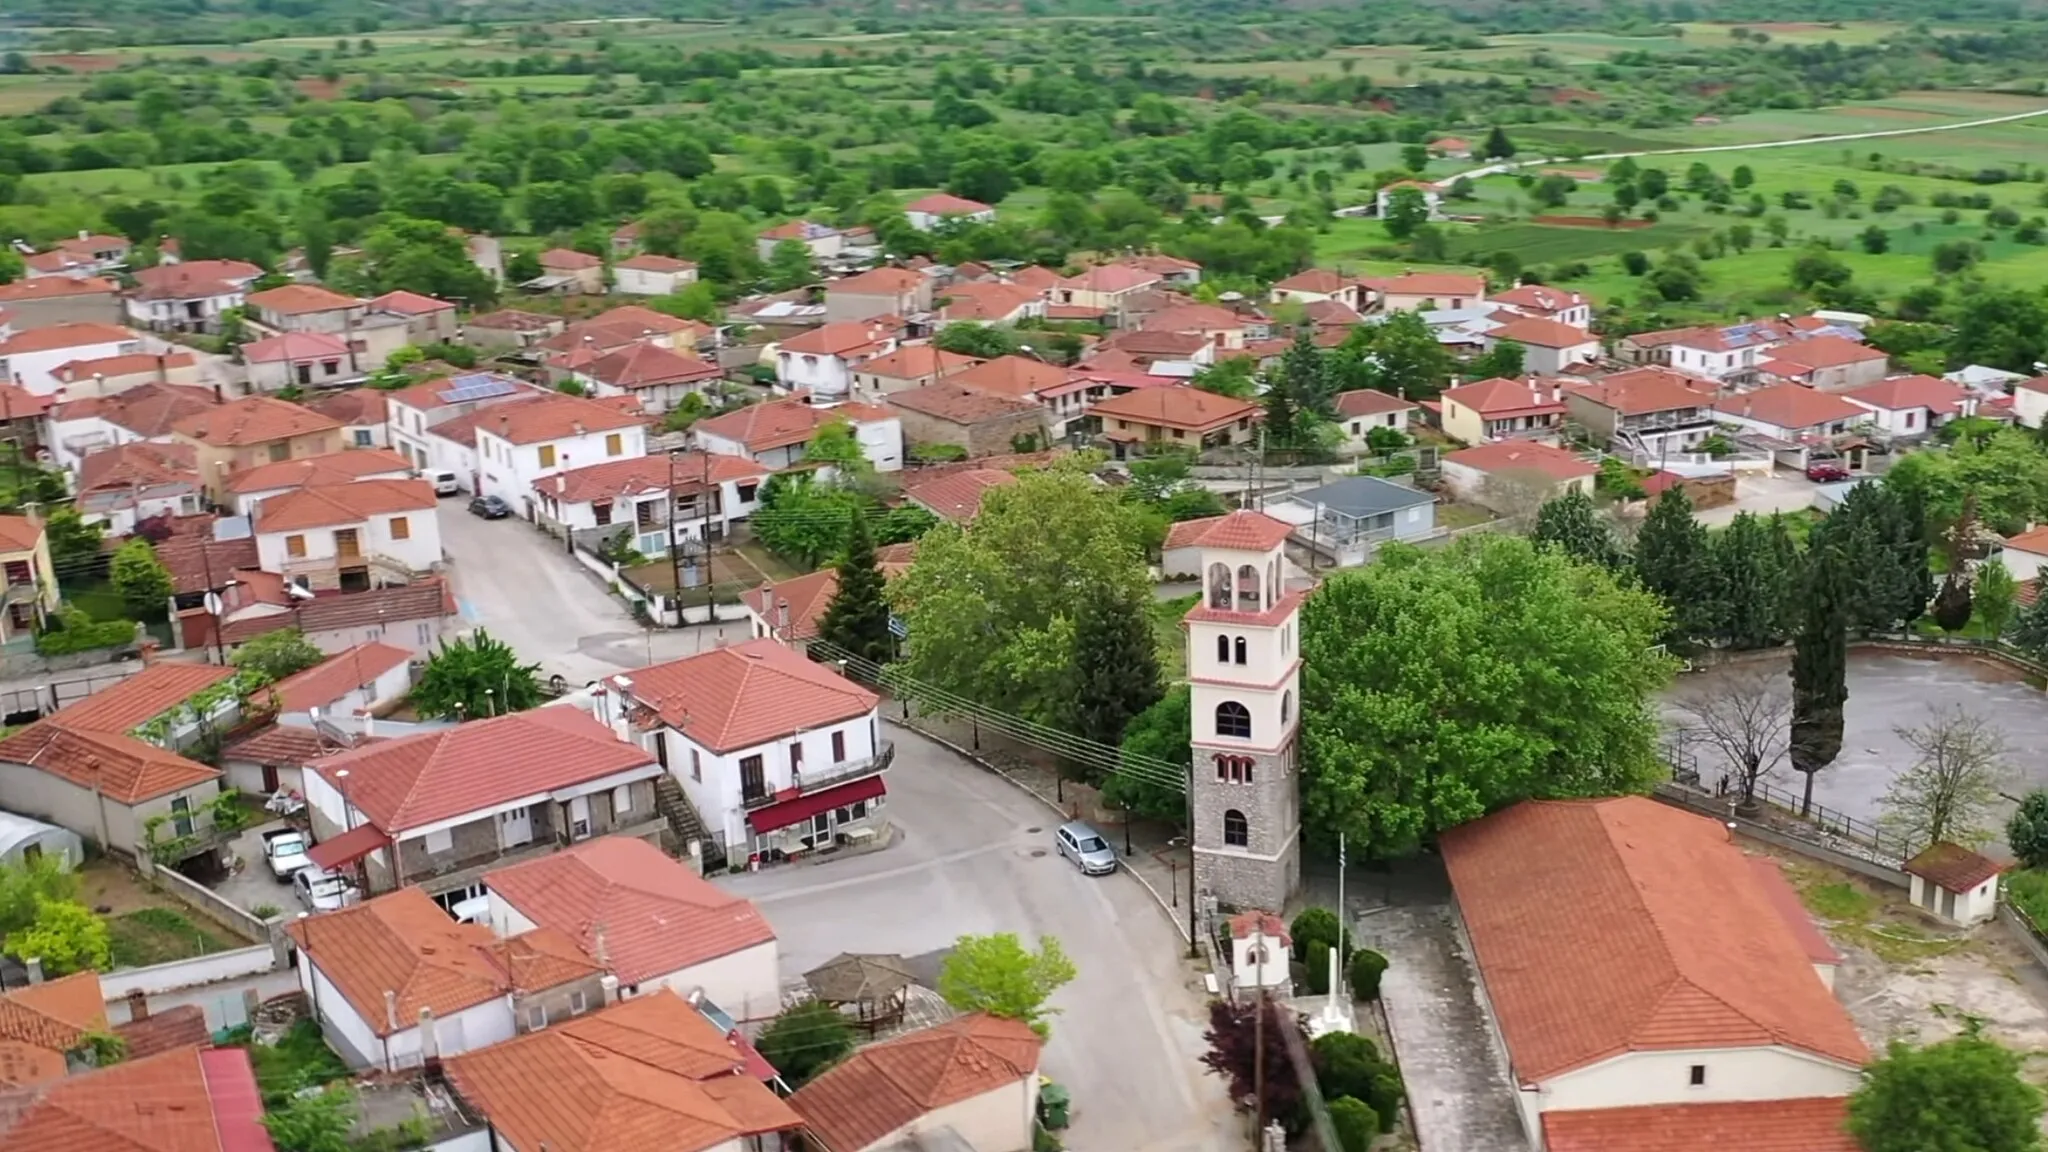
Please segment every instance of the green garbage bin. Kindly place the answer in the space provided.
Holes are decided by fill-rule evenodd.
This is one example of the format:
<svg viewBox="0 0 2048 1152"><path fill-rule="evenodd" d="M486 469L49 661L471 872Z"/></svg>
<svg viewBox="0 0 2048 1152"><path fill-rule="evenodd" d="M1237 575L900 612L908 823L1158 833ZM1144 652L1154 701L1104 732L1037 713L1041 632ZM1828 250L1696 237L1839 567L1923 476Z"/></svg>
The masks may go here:
<svg viewBox="0 0 2048 1152"><path fill-rule="evenodd" d="M1069 1124L1071 1097L1069 1090L1058 1084L1048 1082L1041 1089L1039 1100L1039 1113L1042 1124L1048 1129L1056 1131L1065 1129Z"/></svg>

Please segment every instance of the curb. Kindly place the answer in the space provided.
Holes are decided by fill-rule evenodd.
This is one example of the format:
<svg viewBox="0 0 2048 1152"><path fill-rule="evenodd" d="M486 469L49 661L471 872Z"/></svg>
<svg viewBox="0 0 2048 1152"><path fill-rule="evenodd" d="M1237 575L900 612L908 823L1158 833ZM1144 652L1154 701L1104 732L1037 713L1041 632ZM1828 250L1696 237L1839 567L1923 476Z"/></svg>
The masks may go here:
<svg viewBox="0 0 2048 1152"><path fill-rule="evenodd" d="M1055 801L968 750L944 738L891 720L891 726L904 728L947 749L977 765L1037 800L1065 820L1069 815ZM1135 869L1127 866L1120 866L1116 872L1136 880L1152 897L1177 935L1185 942L1192 944L1185 927L1173 908L1157 889Z"/></svg>

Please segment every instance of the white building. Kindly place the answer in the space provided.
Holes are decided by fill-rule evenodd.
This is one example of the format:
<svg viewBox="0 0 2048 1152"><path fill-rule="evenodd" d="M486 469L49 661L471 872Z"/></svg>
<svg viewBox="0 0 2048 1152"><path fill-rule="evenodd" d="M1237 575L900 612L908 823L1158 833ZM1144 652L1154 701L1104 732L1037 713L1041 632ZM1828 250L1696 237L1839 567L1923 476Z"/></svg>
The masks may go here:
<svg viewBox="0 0 2048 1152"><path fill-rule="evenodd" d="M124 306L129 324L160 331L210 332L217 328L221 313L243 306L250 286L262 275L262 269L254 264L230 260L205 260L163 264L133 272L138 288L126 298Z"/></svg>
<svg viewBox="0 0 2048 1152"><path fill-rule="evenodd" d="M2009 866L1945 840L1931 845L1901 866L1910 878L1909 896L1913 905L1949 923L1971 926L1989 920L1996 914L1998 877Z"/></svg>
<svg viewBox="0 0 2048 1152"><path fill-rule="evenodd" d="M749 902L709 883L685 861L669 856L649 841L627 837L601 837L542 858L491 871L484 878L488 900L487 924L503 939L539 928L556 929L609 968L626 998L667 989L686 998L707 997L736 1020L756 1020L775 1015L781 1007L777 940L769 921Z"/></svg>
<svg viewBox="0 0 2048 1152"><path fill-rule="evenodd" d="M1723 397L1714 405L1720 421L1791 443L1825 438L1873 423L1872 411L1838 395L1820 392L1799 384L1787 383Z"/></svg>
<svg viewBox="0 0 2048 1152"><path fill-rule="evenodd" d="M747 458L771 470L785 469L803 459L806 446L819 429L840 419L850 424L866 459L880 472L900 471L903 466L903 436L900 416L886 407L851 402L827 406L808 403L803 398L766 401L696 423L690 431L694 443L706 452Z"/></svg>
<svg viewBox="0 0 2048 1152"><path fill-rule="evenodd" d="M474 438L473 425L488 409L504 403L532 401L553 395L552 391L512 377L491 373L476 373L416 385L384 394L387 411L387 440L391 447L421 470L452 468L464 481L464 491L475 491ZM472 458L460 469L436 457L448 451L443 445L451 441L466 446ZM436 430L453 432L453 436L435 436Z"/></svg>
<svg viewBox="0 0 2048 1152"><path fill-rule="evenodd" d="M666 296L680 291L698 279L697 265L692 262L653 254L640 254L613 264L615 290L624 294L651 296Z"/></svg>
<svg viewBox="0 0 2048 1152"><path fill-rule="evenodd" d="M840 399L852 394L855 368L869 360L895 351L902 333L901 325L870 320L826 324L776 345L775 358L778 386L786 392L802 391L821 399Z"/></svg>
<svg viewBox="0 0 2048 1152"><path fill-rule="evenodd" d="M232 474L225 486L235 515L249 516L268 498L307 487L327 487L363 480L404 480L412 477L412 470L405 459L387 450L361 449L258 465Z"/></svg>
<svg viewBox="0 0 2048 1152"><path fill-rule="evenodd" d="M1878 383L1840 393L1840 397L1871 412L1873 428L1900 439L1924 437L1953 420L1975 415L1978 407L1977 397L1964 386L1940 378L1923 375L1909 375L1886 379Z"/></svg>
<svg viewBox="0 0 2048 1152"><path fill-rule="evenodd" d="M1485 347L1489 352L1506 340L1522 345L1525 353L1523 375L1551 376L1567 372L1576 365L1600 359L1603 349L1598 338L1585 330L1562 322L1520 316L1484 332Z"/></svg>
<svg viewBox="0 0 2048 1152"><path fill-rule="evenodd" d="M2037 579L2043 567L2048 565L2048 526L2039 526L2005 539L1996 557L2011 574L2015 581L2025 581Z"/></svg>
<svg viewBox="0 0 2048 1152"><path fill-rule="evenodd" d="M904 205L904 214L911 227L928 232L936 229L950 221L981 223L994 222L997 214L994 208L984 203L944 193L933 193Z"/></svg>
<svg viewBox="0 0 2048 1152"><path fill-rule="evenodd" d="M643 710L654 717L641 730L730 862L790 860L826 845L871 839L886 792L885 773L893 757L893 746L880 738L876 695L769 638L756 640L609 677L601 707L608 722L620 723Z"/></svg>
<svg viewBox="0 0 2048 1152"><path fill-rule="evenodd" d="M756 511L760 487L770 474L767 468L740 456L693 451L628 458L557 473L535 483L538 521L576 531L631 526L636 550L645 555L666 555L671 545L671 526L683 540L724 539L731 534L733 524Z"/></svg>
<svg viewBox="0 0 2048 1152"><path fill-rule="evenodd" d="M0 378L41 396L50 396L64 387L55 370L68 363L166 351L163 342L110 324L88 323L59 324L20 332L0 344Z"/></svg>
<svg viewBox="0 0 2048 1152"><path fill-rule="evenodd" d="M1420 193L1428 211L1428 218L1433 221L1443 219L1442 206L1442 193L1436 184L1416 180L1402 180L1387 185L1379 189L1375 195L1374 210L1377 217L1385 218L1395 193L1404 189L1414 189Z"/></svg>
<svg viewBox="0 0 2048 1152"><path fill-rule="evenodd" d="M1590 329L1592 321L1591 305L1587 298L1579 293L1543 285L1518 283L1514 288L1489 296L1485 303L1521 316L1558 322L1583 330Z"/></svg>
<svg viewBox="0 0 2048 1152"><path fill-rule="evenodd" d="M220 403L212 390L146 382L117 395L61 402L49 409L49 435L45 443L56 466L76 472L84 455L107 448L140 441L172 444L171 426L183 418L212 409Z"/></svg>
<svg viewBox="0 0 2048 1152"><path fill-rule="evenodd" d="M1406 435L1418 408L1413 402L1372 389L1360 389L1339 393L1334 399L1339 424L1344 431L1346 447L1355 454L1368 450L1367 438L1373 428L1389 428Z"/></svg>
<svg viewBox="0 0 2048 1152"><path fill-rule="evenodd" d="M650 340L633 344L594 359L574 370L572 377L583 384L588 394L595 397L634 396L645 413L665 413L682 403L686 396L714 390L724 373L717 363L675 350Z"/></svg>
<svg viewBox="0 0 2048 1152"><path fill-rule="evenodd" d="M377 583L403 583L438 569L442 561L436 497L429 483L417 479L366 479L355 482L298 489L264 499L257 508L252 522L260 568L307 588L362 589Z"/></svg>
<svg viewBox="0 0 2048 1152"><path fill-rule="evenodd" d="M645 455L645 426L641 419L611 405L580 397L560 395L493 408L475 426L475 442L480 474L479 494L495 495L530 519L534 518L534 484L542 478L592 464Z"/></svg>

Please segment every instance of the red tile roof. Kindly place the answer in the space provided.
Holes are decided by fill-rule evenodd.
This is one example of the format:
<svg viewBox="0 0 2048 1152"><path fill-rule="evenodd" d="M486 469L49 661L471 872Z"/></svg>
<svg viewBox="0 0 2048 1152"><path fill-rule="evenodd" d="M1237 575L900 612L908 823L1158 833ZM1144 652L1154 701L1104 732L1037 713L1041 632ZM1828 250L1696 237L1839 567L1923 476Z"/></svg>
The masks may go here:
<svg viewBox="0 0 2048 1152"><path fill-rule="evenodd" d="M341 425L332 418L272 397L258 395L246 397L185 417L171 427L173 433L219 447L245 446L338 430Z"/></svg>
<svg viewBox="0 0 2048 1152"><path fill-rule="evenodd" d="M587 434L614 431L641 426L645 421L640 417L596 400L563 394L543 395L531 402L493 405L478 411L485 417L477 422L476 427L517 445L534 444Z"/></svg>
<svg viewBox="0 0 2048 1152"><path fill-rule="evenodd" d="M971 215L992 211L991 206L977 201L941 192L927 195L904 205L904 212L917 212L934 215Z"/></svg>
<svg viewBox="0 0 2048 1152"><path fill-rule="evenodd" d="M844 356L860 353L885 343L900 331L901 324L870 320L827 324L781 342L777 346L778 351L805 355Z"/></svg>
<svg viewBox="0 0 2048 1152"><path fill-rule="evenodd" d="M253 264L229 260L200 260L166 264L135 270L132 274L139 287L134 297L144 300L167 300L200 299L211 296L230 295L240 290L234 282L245 285L261 276L263 269Z"/></svg>
<svg viewBox="0 0 2048 1152"><path fill-rule="evenodd" d="M1564 449L1535 442L1497 441L1454 452L1443 458L1446 463L1456 463L1487 474L1538 473L1559 482L1597 474L1597 467Z"/></svg>
<svg viewBox="0 0 2048 1152"><path fill-rule="evenodd" d="M598 933L603 933L602 949L620 983L630 986L654 980L776 939L773 928L750 902L717 887L649 842L628 837L605 837L580 844L560 853L487 873L484 884L537 926L558 929L594 957L599 952Z"/></svg>
<svg viewBox="0 0 2048 1152"><path fill-rule="evenodd" d="M44 299L88 295L114 295L120 287L112 281L99 277L42 276L20 280L0 286L0 304L20 303Z"/></svg>
<svg viewBox="0 0 2048 1152"><path fill-rule="evenodd" d="M896 379L915 379L928 376L943 377L979 363L974 357L944 351L931 344L900 345L895 351L862 362L857 368L858 373Z"/></svg>
<svg viewBox="0 0 2048 1152"><path fill-rule="evenodd" d="M111 1031L123 1040L126 1046L124 1060L138 1060L181 1048L196 1047L212 1047L212 1030L208 1027L202 1007L196 1004L188 1004L157 1011L140 1020L133 1020L113 1026Z"/></svg>
<svg viewBox="0 0 2048 1152"><path fill-rule="evenodd" d="M1698 379L1672 369L1652 366L1612 374L1591 382L1566 386L1567 392L1627 416L1710 406L1721 391L1714 382Z"/></svg>
<svg viewBox="0 0 2048 1152"><path fill-rule="evenodd" d="M892 393L887 398L889 406L964 425L1024 415L1037 416L1043 411L1038 404L964 385L950 379L922 387Z"/></svg>
<svg viewBox="0 0 2048 1152"><path fill-rule="evenodd" d="M759 232L758 239L784 240L793 239L801 241L807 241L841 234L838 229L825 225L803 220L793 220L781 225Z"/></svg>
<svg viewBox="0 0 2048 1152"><path fill-rule="evenodd" d="M1871 385L1841 393L1844 398L1869 406L1895 411L1923 408L1938 414L1958 411L1971 392L1965 387L1940 378L1923 375L1908 375L1887 379Z"/></svg>
<svg viewBox="0 0 2048 1152"><path fill-rule="evenodd" d="M1492 419L1529 414L1561 413L1565 410L1561 399L1553 399L1550 389L1522 381L1496 377L1445 390L1439 398L1445 402L1454 402L1477 413L1484 418Z"/></svg>
<svg viewBox="0 0 2048 1152"><path fill-rule="evenodd" d="M221 404L210 389L172 385L150 381L125 390L116 395L61 402L52 410L52 420L58 422L96 418L128 430L145 439L159 437L171 431L181 421L215 410Z"/></svg>
<svg viewBox="0 0 2048 1152"><path fill-rule="evenodd" d="M1153 332L1198 333L1242 330L1249 324L1245 317L1220 306L1195 303L1168 307L1145 317L1141 325L1142 330Z"/></svg>
<svg viewBox="0 0 2048 1152"><path fill-rule="evenodd" d="M88 359L69 361L51 370L53 376L67 384L97 376L114 378L145 373L162 374L194 367L198 361L191 353L175 352L171 353L133 353Z"/></svg>
<svg viewBox="0 0 2048 1152"><path fill-rule="evenodd" d="M628 389L651 388L674 384L689 384L720 378L723 370L716 364L651 343L634 343L595 360L579 371L607 385Z"/></svg>
<svg viewBox="0 0 2048 1152"><path fill-rule="evenodd" d="M1587 801L1528 801L1444 833L1441 847L1487 994L1519 1081L1537 1082L1629 1052L1781 1046L1856 1067L1869 1053L1846 1014L1813 972L1803 949L1719 823L1642 797Z"/></svg>
<svg viewBox="0 0 2048 1152"><path fill-rule="evenodd" d="M318 332L290 332L278 336L252 341L242 346L242 356L247 363L292 362L330 358L345 358L349 351L348 345L336 336Z"/></svg>
<svg viewBox="0 0 2048 1152"><path fill-rule="evenodd" d="M1338 416L1345 419L1409 411L1417 407L1414 402L1373 389L1359 389L1340 393L1335 398L1335 407Z"/></svg>
<svg viewBox="0 0 2048 1152"><path fill-rule="evenodd" d="M1556 312L1586 304L1586 298L1578 293L1535 284L1526 284L1489 296L1487 302L1544 312Z"/></svg>
<svg viewBox="0 0 2048 1152"><path fill-rule="evenodd" d="M592 1014L447 1060L447 1075L465 1101L485 1117L507 1146L556 1152L694 1152L739 1146L743 1138L793 1130L802 1122L798 1114L748 1069L748 1053L673 992L664 990L617 1003Z"/></svg>
<svg viewBox="0 0 2048 1152"><path fill-rule="evenodd" d="M387 393L371 388L358 388L334 393L306 401L305 406L316 412L334 419L346 426L383 425L388 419Z"/></svg>
<svg viewBox="0 0 2048 1152"><path fill-rule="evenodd" d="M246 305L251 308L286 315L308 314L356 307L363 303L358 298L310 284L291 284L249 294Z"/></svg>
<svg viewBox="0 0 2048 1152"><path fill-rule="evenodd" d="M282 489L343 484L371 477L401 478L409 473L411 466L405 458L388 449L353 449L344 451L257 465L232 474L227 483L228 490L237 494Z"/></svg>
<svg viewBox="0 0 2048 1152"><path fill-rule="evenodd" d="M0 357L104 344L117 344L138 341L139 337L128 329L108 324L85 322L71 322L23 331L0 343Z"/></svg>
<svg viewBox="0 0 2048 1152"><path fill-rule="evenodd" d="M850 404L831 407L814 407L804 400L793 397L762 402L698 422L693 428L700 433L741 444L748 452L761 452L808 442L819 428L837 419L846 419L855 423L891 417L887 410L864 405Z"/></svg>
<svg viewBox="0 0 2048 1152"><path fill-rule="evenodd" d="M1646 1106L1627 1108L1549 1111L1541 1114L1547 1152L1834 1152L1859 1152L1860 1144L1846 1131L1847 1097L1833 1097Z"/></svg>
<svg viewBox="0 0 2048 1152"><path fill-rule="evenodd" d="M1359 281L1365 286L1382 295L1410 296L1435 298L1442 302L1452 299L1463 299L1475 302L1485 296L1486 286L1484 276L1447 273L1410 273L1390 278L1367 278Z"/></svg>
<svg viewBox="0 0 2048 1152"><path fill-rule="evenodd" d="M85 971L0 994L0 1089L61 1079L67 1072L66 1052L77 1047L86 1032L107 1030L104 999L97 972Z"/></svg>
<svg viewBox="0 0 2048 1152"><path fill-rule="evenodd" d="M350 692L369 685L386 672L409 662L412 654L407 650L379 642L370 642L351 647L315 665L276 682L272 687L281 712L304 712L315 707L324 708Z"/></svg>
<svg viewBox="0 0 2048 1152"><path fill-rule="evenodd" d="M81 730L122 734L234 675L236 670L218 665L160 662L55 712L45 719Z"/></svg>
<svg viewBox="0 0 2048 1152"><path fill-rule="evenodd" d="M379 1038L417 1027L422 1008L440 1017L518 992L546 989L600 974L604 970L557 929L539 928L500 940L486 926L455 921L420 888L409 886L344 909L295 920L285 929L305 957L312 962ZM386 992L396 993L396 1005L387 1004Z"/></svg>
<svg viewBox="0 0 2048 1152"><path fill-rule="evenodd" d="M1510 340L1523 345L1551 349L1565 349L1598 343L1597 338L1584 329L1552 320L1534 317L1515 317L1486 334L1493 340Z"/></svg>
<svg viewBox="0 0 2048 1152"><path fill-rule="evenodd" d="M1883 350L1837 336L1823 335L1777 347L1772 350L1771 357L1777 361L1786 362L1810 369L1844 366L1850 364L1885 360L1888 356Z"/></svg>
<svg viewBox="0 0 2048 1152"><path fill-rule="evenodd" d="M1268 552L1284 543L1293 529L1285 522L1257 511L1239 510L1222 515L1179 522L1170 527L1164 546L1168 549L1197 548Z"/></svg>
<svg viewBox="0 0 2048 1152"><path fill-rule="evenodd" d="M1181 428L1193 431L1208 432L1244 419L1260 420L1264 411L1256 402L1234 399L1183 385L1141 389L1097 402L1091 409L1091 414L1139 424Z"/></svg>
<svg viewBox="0 0 2048 1152"><path fill-rule="evenodd" d="M467 327L481 327L493 330L524 332L542 330L561 322L561 317L512 309L502 309L471 318L467 323Z"/></svg>
<svg viewBox="0 0 2048 1152"><path fill-rule="evenodd" d="M1295 274L1275 282L1272 288L1283 291L1315 293L1325 295L1335 295L1352 285L1352 281L1328 269L1312 268Z"/></svg>
<svg viewBox="0 0 2048 1152"><path fill-rule="evenodd" d="M868 295L895 296L916 291L928 283L926 276L920 272L900 267L884 266L826 283L827 294Z"/></svg>
<svg viewBox="0 0 2048 1152"><path fill-rule="evenodd" d="M1028 1079L1037 1075L1041 1041L1027 1024L976 1013L862 1048L808 1083L789 1099L809 1130L834 1152L859 1152L934 1111ZM1028 1116L1013 1117L1019 1134L1027 1133Z"/></svg>
<svg viewBox="0 0 2048 1152"><path fill-rule="evenodd" d="M994 469L976 469L911 480L904 485L903 494L906 498L945 519L959 523L972 521L979 513L986 495L991 489L1015 484L1017 479L1013 473Z"/></svg>
<svg viewBox="0 0 2048 1152"><path fill-rule="evenodd" d="M2011 867L2010 863L2002 863L1950 842L1936 842L1903 864L1902 869L1909 874L1918 876L1956 894L1969 893L1980 885Z"/></svg>
<svg viewBox="0 0 2048 1152"><path fill-rule="evenodd" d="M0 515L0 549L10 552L25 552L34 550L43 540L44 526L23 515Z"/></svg>
<svg viewBox="0 0 2048 1152"><path fill-rule="evenodd" d="M456 303L404 290L395 290L373 298L368 303L373 309L405 315L427 315L435 312L456 309Z"/></svg>
<svg viewBox="0 0 2048 1152"><path fill-rule="evenodd" d="M575 469L536 479L533 488L563 503L580 503L669 490L672 481L681 492L701 490L706 483L717 484L762 479L770 474L768 469L745 457L690 451L617 460Z"/></svg>
<svg viewBox="0 0 2048 1152"><path fill-rule="evenodd" d="M82 458L79 470L80 493L132 490L170 484L197 484L200 480L195 461L196 452L192 446L133 441L95 451Z"/></svg>
<svg viewBox="0 0 2048 1152"><path fill-rule="evenodd" d="M2048 554L2048 524L2044 524L2012 537L2008 538L2004 541L2006 549L2033 553Z"/></svg>
<svg viewBox="0 0 2048 1152"><path fill-rule="evenodd" d="M1810 961L1817 965L1839 964L1844 958L1819 928L1799 897L1778 861L1768 856L1751 856L1748 861L1763 892L1792 932Z"/></svg>
<svg viewBox="0 0 2048 1152"><path fill-rule="evenodd" d="M538 263L545 269L552 269L572 272L602 267L604 261L599 257L563 248L553 248L539 254Z"/></svg>
<svg viewBox="0 0 2048 1152"><path fill-rule="evenodd" d="M222 751L222 761L240 761L283 766L302 766L318 757L340 750L340 746L313 729L273 723L224 747Z"/></svg>
<svg viewBox="0 0 2048 1152"><path fill-rule="evenodd" d="M221 774L216 770L125 734L72 727L50 717L0 740L0 760L32 767L82 788L96 788L115 803L131 805L216 780Z"/></svg>
<svg viewBox="0 0 2048 1152"><path fill-rule="evenodd" d="M1750 392L1726 396L1716 403L1716 409L1726 415L1742 417L1790 430L1798 430L1841 421L1868 418L1868 411L1836 394L1820 392L1800 384L1785 383Z"/></svg>
<svg viewBox="0 0 2048 1152"><path fill-rule="evenodd" d="M817 637L824 616L837 592L837 570L829 568L769 585L763 585L742 593L742 602L762 619L780 638L791 641L803 641ZM786 604L788 612L787 623L783 621L780 608Z"/></svg>
<svg viewBox="0 0 2048 1152"><path fill-rule="evenodd" d="M945 320L993 323L1008 320L1027 305L1042 298L1040 292L1019 285L994 282L956 283L943 290L946 302L940 311Z"/></svg>
<svg viewBox="0 0 2048 1152"><path fill-rule="evenodd" d="M261 1108L246 1050L185 1047L51 1082L21 1094L0 1111L0 1146L12 1152L274 1152L274 1146L260 1122Z"/></svg>
<svg viewBox="0 0 2048 1152"><path fill-rule="evenodd" d="M542 707L381 742L325 758L309 767L331 783L335 772L347 769L350 802L387 834L398 835L410 829L651 765L650 753L618 739L610 729L576 707Z"/></svg>
<svg viewBox="0 0 2048 1152"><path fill-rule="evenodd" d="M253 515L252 530L259 534L299 531L310 528L347 525L369 521L372 517L435 510L438 503L430 483L414 479L365 479L352 482L294 489L265 499Z"/></svg>
<svg viewBox="0 0 2048 1152"><path fill-rule="evenodd" d="M1060 289L1109 294L1118 294L1132 291L1161 282L1161 274L1126 264L1106 264L1089 269L1075 276L1058 280L1057 285Z"/></svg>
<svg viewBox="0 0 2048 1152"><path fill-rule="evenodd" d="M660 714L662 720L698 744L719 753L770 743L790 733L859 718L875 710L879 699L872 692L769 639L758 639L614 676L609 683Z"/></svg>
<svg viewBox="0 0 2048 1152"><path fill-rule="evenodd" d="M651 253L637 255L614 264L615 269L642 271L658 273L675 273L689 270L698 266L693 262Z"/></svg>

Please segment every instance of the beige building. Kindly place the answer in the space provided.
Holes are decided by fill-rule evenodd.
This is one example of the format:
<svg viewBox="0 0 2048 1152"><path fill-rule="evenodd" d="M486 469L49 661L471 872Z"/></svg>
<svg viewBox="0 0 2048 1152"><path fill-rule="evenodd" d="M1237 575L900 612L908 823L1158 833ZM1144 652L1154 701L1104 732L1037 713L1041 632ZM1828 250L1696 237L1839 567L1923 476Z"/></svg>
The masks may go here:
<svg viewBox="0 0 2048 1152"><path fill-rule="evenodd" d="M4 591L0 591L0 602L4 602L5 610L0 615L0 643L30 637L46 616L57 609L61 597L43 524L39 520L24 516L0 515L0 573L4 573Z"/></svg>
<svg viewBox="0 0 2048 1152"><path fill-rule="evenodd" d="M197 466L211 500L223 504L228 498L228 475L238 470L301 457L325 455L342 449L340 421L272 397L251 396L185 417L171 426L172 441L193 446Z"/></svg>
<svg viewBox="0 0 2048 1152"><path fill-rule="evenodd" d="M1125 264L1106 264L1088 270L1075 276L1058 280L1049 292L1049 303L1060 307L1100 311L1112 323L1123 324L1127 313L1127 306L1137 294L1159 286L1163 279L1159 274Z"/></svg>
<svg viewBox="0 0 2048 1152"><path fill-rule="evenodd" d="M877 402L893 394L934 384L940 380L981 363L973 357L944 351L928 343L899 345L895 351L861 361L853 367L852 376L855 391L859 399Z"/></svg>
<svg viewBox="0 0 2048 1152"><path fill-rule="evenodd" d="M920 271L898 267L881 267L849 277L829 282L826 286L825 297L827 322L857 321L886 316L907 317L931 310L933 296L930 278Z"/></svg>
<svg viewBox="0 0 2048 1152"><path fill-rule="evenodd" d="M1532 379L1525 381L1494 378L1446 390L1440 397L1440 427L1447 436L1470 445L1505 439L1556 441L1566 409L1560 386L1555 387Z"/></svg>
<svg viewBox="0 0 2048 1152"><path fill-rule="evenodd" d="M949 381L891 394L888 404L898 413L908 450L914 453L918 445L939 444L959 446L971 457L1005 454L1038 447L1044 436L1046 411L1039 403L985 392Z"/></svg>
<svg viewBox="0 0 2048 1152"><path fill-rule="evenodd" d="M1486 295L1486 282L1484 276L1450 273L1408 273L1397 277L1361 279L1360 284L1365 291L1368 309L1375 308L1382 312L1429 310L1456 310L1479 304Z"/></svg>
<svg viewBox="0 0 2048 1152"><path fill-rule="evenodd" d="M368 301L369 311L405 317L409 343L422 345L455 341L459 329L456 303L398 289Z"/></svg>
<svg viewBox="0 0 2048 1152"><path fill-rule="evenodd" d="M1099 423L1100 434L1112 444L1119 458L1166 448L1196 451L1205 448L1252 442L1264 411L1256 402L1234 399L1179 384L1160 387L1142 388L1093 404L1089 415Z"/></svg>
<svg viewBox="0 0 2048 1152"><path fill-rule="evenodd" d="M959 1145L980 1152L1028 1152L1033 1146L1042 1041L1027 1024L976 1013L864 1047L807 1083L788 1102L803 1119L809 1145L823 1152L877 1152L908 1147L943 1147L948 1133Z"/></svg>
<svg viewBox="0 0 2048 1152"><path fill-rule="evenodd" d="M123 317L123 307L117 283L100 277L47 276L27 279L0 286L0 311L4 311L12 328L21 331L69 323L120 324Z"/></svg>
<svg viewBox="0 0 2048 1152"><path fill-rule="evenodd" d="M536 286L545 291L572 294L600 295L605 292L605 267L602 258L567 249L554 248L540 254L539 261L543 274L541 278L521 287Z"/></svg>

